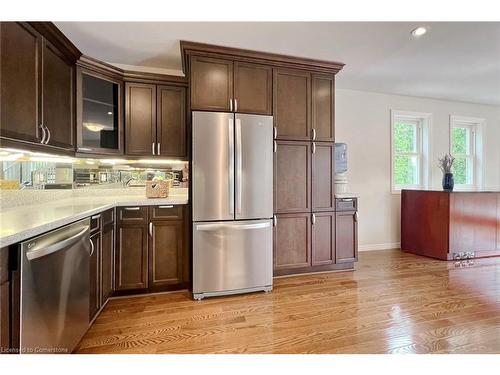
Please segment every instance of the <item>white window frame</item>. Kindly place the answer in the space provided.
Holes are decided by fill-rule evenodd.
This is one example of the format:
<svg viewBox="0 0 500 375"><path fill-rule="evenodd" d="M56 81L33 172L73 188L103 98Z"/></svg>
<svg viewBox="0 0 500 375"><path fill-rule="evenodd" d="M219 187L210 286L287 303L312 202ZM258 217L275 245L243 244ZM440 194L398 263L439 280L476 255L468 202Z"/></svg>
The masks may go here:
<svg viewBox="0 0 500 375"><path fill-rule="evenodd" d="M471 159L472 163L472 184L459 184L455 183L454 189L460 191L477 191L483 189L484 174L483 161L483 147L482 142L483 129L486 119L473 117L464 116L450 115L449 128L449 153L453 155L452 150L453 147L452 142L452 134L454 128L468 128L471 132L471 154L466 154L465 156Z"/></svg>
<svg viewBox="0 0 500 375"><path fill-rule="evenodd" d="M430 135L432 120L432 113L427 113L396 110L391 110L391 190L393 194L400 194L402 189L428 189L430 178L429 158L430 152ZM414 155L418 157L418 184L404 185L397 185L395 182L395 167L394 163L396 155ZM417 127L417 153L404 153L396 152L394 145L394 134L396 122L405 122L414 123Z"/></svg>

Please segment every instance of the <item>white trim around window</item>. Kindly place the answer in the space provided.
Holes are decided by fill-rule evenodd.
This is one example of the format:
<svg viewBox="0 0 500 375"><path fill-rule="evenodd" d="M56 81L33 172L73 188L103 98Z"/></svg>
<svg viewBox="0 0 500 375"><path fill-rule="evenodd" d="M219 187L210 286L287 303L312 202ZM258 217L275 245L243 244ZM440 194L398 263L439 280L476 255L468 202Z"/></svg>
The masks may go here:
<svg viewBox="0 0 500 375"><path fill-rule="evenodd" d="M417 112L396 110L391 110L391 190L393 194L400 194L402 189L427 189L430 184L430 162L429 157L431 153L431 136L432 114L428 113ZM418 164L417 168L418 172L418 180L416 184L406 185L396 184L395 177L395 159L397 155L404 155L416 157ZM395 151L394 138L395 124L398 122L404 122L415 125L417 138L415 152L403 153Z"/></svg>
<svg viewBox="0 0 500 375"><path fill-rule="evenodd" d="M454 128L463 128L470 132L470 142L465 153L459 155L470 161L470 179L468 183L464 184L459 184L455 182L455 190L462 191L478 191L483 190L484 182L484 165L483 142L483 133L486 122L484 118L480 118L465 116L450 115L449 126L449 152L453 155L452 133Z"/></svg>

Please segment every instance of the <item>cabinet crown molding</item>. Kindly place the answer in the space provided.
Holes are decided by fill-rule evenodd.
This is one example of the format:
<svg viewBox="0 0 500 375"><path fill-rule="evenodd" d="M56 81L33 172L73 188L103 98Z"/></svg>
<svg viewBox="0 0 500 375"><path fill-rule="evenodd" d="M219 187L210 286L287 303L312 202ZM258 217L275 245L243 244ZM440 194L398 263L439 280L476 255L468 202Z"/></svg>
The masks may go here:
<svg viewBox="0 0 500 375"><path fill-rule="evenodd" d="M225 58L276 66L320 72L335 74L339 72L345 64L337 62L291 56L250 50L231 47L220 46L202 43L187 41L180 41L181 54L182 58L182 68L186 77L189 70L188 60L190 55L200 55Z"/></svg>

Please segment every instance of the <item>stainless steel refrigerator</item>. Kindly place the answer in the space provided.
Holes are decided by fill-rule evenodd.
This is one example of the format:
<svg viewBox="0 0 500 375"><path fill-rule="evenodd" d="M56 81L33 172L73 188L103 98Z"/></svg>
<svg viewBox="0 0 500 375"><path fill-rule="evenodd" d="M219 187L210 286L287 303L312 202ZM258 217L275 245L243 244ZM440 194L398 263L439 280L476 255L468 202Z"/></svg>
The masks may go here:
<svg viewBox="0 0 500 375"><path fill-rule="evenodd" d="M273 118L269 116L227 113L193 112L192 121L192 195L193 221L193 295L195 299L219 295L232 294L272 289L272 274L273 252L272 248L273 216Z"/></svg>

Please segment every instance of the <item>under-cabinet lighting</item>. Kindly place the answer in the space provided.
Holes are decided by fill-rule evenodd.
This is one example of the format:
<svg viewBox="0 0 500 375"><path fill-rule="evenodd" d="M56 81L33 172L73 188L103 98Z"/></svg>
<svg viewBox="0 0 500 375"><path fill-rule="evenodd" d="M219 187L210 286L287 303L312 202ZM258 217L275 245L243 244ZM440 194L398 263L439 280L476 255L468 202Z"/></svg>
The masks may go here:
<svg viewBox="0 0 500 375"><path fill-rule="evenodd" d="M427 28L425 27L418 27L411 31L412 36L417 37L419 37L423 35L427 32Z"/></svg>
<svg viewBox="0 0 500 375"><path fill-rule="evenodd" d="M144 164L178 164L185 163L184 161L178 160L172 160L166 159L162 160L154 159L139 159L138 162Z"/></svg>

